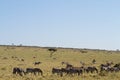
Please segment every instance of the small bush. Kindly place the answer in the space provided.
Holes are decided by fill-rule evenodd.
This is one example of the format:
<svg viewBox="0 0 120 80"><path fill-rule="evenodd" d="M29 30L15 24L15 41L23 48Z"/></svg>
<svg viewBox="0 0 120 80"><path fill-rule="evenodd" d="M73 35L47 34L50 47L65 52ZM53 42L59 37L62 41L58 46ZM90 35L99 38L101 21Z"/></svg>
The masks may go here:
<svg viewBox="0 0 120 80"><path fill-rule="evenodd" d="M1 70L6 70L5 66L4 68L1 68Z"/></svg>

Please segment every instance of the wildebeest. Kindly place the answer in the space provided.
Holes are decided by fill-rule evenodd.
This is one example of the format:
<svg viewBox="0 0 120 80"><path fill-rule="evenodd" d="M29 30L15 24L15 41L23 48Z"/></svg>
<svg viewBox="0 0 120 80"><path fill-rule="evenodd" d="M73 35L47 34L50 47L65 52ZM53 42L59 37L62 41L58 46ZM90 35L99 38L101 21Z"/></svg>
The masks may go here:
<svg viewBox="0 0 120 80"><path fill-rule="evenodd" d="M109 67L108 70L110 72L116 72L120 71L120 64L116 64L112 67Z"/></svg>
<svg viewBox="0 0 120 80"><path fill-rule="evenodd" d="M23 69L16 67L14 67L13 70L13 74L17 74L21 76L23 76L23 73L25 76L25 71Z"/></svg>
<svg viewBox="0 0 120 80"><path fill-rule="evenodd" d="M83 73L83 67L75 67L67 62L62 62L62 66L64 64L67 66L64 68L62 68L62 72L69 74L78 74L79 75Z"/></svg>
<svg viewBox="0 0 120 80"><path fill-rule="evenodd" d="M74 74L77 74L78 76L83 73L83 68L81 67L73 67L68 70L68 74L72 74L70 75Z"/></svg>
<svg viewBox="0 0 120 80"><path fill-rule="evenodd" d="M52 69L52 74L55 74L56 72L56 74L61 76L62 78L63 74L61 69L53 68Z"/></svg>
<svg viewBox="0 0 120 80"><path fill-rule="evenodd" d="M39 74L43 75L43 71L39 68L26 68L26 74L31 73L35 74L34 75L38 74L39 76Z"/></svg>
<svg viewBox="0 0 120 80"><path fill-rule="evenodd" d="M92 66L93 67L90 66L85 68L84 67L84 71L88 73L90 72L91 73L95 72L98 73L98 69L96 67Z"/></svg>
<svg viewBox="0 0 120 80"><path fill-rule="evenodd" d="M61 68L62 73L65 73L67 75L72 75L76 74L79 75L83 73L83 68L81 67L72 67L70 68Z"/></svg>
<svg viewBox="0 0 120 80"><path fill-rule="evenodd" d="M112 67L107 70L110 72L116 72L120 71L120 69L117 67Z"/></svg>
<svg viewBox="0 0 120 80"><path fill-rule="evenodd" d="M120 69L120 63L116 64L112 67L116 67Z"/></svg>
<svg viewBox="0 0 120 80"><path fill-rule="evenodd" d="M64 73L68 74L69 70L68 68L61 68L62 73Z"/></svg>
<svg viewBox="0 0 120 80"><path fill-rule="evenodd" d="M100 67L100 72L104 71L108 72L111 67L111 64L107 63L105 64L101 64Z"/></svg>
<svg viewBox="0 0 120 80"><path fill-rule="evenodd" d="M34 62L34 65L38 65L42 63L40 62Z"/></svg>

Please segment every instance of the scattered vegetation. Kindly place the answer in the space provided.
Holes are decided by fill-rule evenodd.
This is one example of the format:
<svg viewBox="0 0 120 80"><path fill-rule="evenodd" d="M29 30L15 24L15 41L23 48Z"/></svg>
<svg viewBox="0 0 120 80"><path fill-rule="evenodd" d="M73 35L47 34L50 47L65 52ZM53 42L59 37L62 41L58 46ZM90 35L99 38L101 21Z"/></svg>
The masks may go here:
<svg viewBox="0 0 120 80"><path fill-rule="evenodd" d="M56 48L55 55L51 57L50 56L51 51L48 51L49 48L39 47L33 46L35 47L25 46L9 46L2 45L4 46L0 46L0 80L119 80L120 78L120 72L115 73L108 72L110 73L104 72L99 71L98 75L97 73L88 73L90 74L85 73L79 76L75 75L72 76L70 75L65 76L61 77L55 74L54 76L52 73L52 69L53 67L58 68L63 68L67 65L62 65L61 62L67 62L75 66L83 66L82 62L83 64L84 62L84 66L93 66L97 67L98 70L100 70L100 64L104 64L107 62L113 62L112 66L113 65L117 64L115 63L120 63L120 52L119 50L113 51L94 49L96 50L88 49L75 49L71 48L71 49L60 48ZM15 67L19 67L23 69L30 68L39 68L43 71L43 75L45 76L29 74L24 76L14 75L12 73L12 69ZM34 64L38 63L37 64L37 65ZM54 53L53 50L52 52ZM86 54L83 54L84 53Z"/></svg>

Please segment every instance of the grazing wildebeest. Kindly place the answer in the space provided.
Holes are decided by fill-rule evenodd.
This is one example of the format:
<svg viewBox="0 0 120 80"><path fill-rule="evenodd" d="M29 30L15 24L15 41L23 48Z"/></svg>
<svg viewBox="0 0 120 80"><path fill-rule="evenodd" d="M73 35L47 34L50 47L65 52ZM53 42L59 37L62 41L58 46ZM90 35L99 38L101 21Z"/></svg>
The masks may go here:
<svg viewBox="0 0 120 80"><path fill-rule="evenodd" d="M62 78L63 74L61 69L53 68L52 69L52 74L58 73L57 74L58 76L59 74Z"/></svg>
<svg viewBox="0 0 120 80"><path fill-rule="evenodd" d="M62 73L64 73L68 74L69 70L68 68L61 68Z"/></svg>
<svg viewBox="0 0 120 80"><path fill-rule="evenodd" d="M109 67L108 70L110 72L116 72L120 71L120 64L116 64L112 67Z"/></svg>
<svg viewBox="0 0 120 80"><path fill-rule="evenodd" d="M23 76L23 73L25 76L25 71L23 69L16 67L14 67L13 70L13 74L20 74L18 75Z"/></svg>
<svg viewBox="0 0 120 80"><path fill-rule="evenodd" d="M120 69L120 62L119 64L116 64L112 67L116 67Z"/></svg>
<svg viewBox="0 0 120 80"><path fill-rule="evenodd" d="M79 75L83 73L83 67L75 67L67 62L62 62L62 66L64 64L67 66L65 68L61 68L62 70L62 72L69 74L78 74Z"/></svg>
<svg viewBox="0 0 120 80"><path fill-rule="evenodd" d="M43 71L41 69L37 68L26 68L26 74L30 73L34 73L35 76L38 72L38 76L39 74L43 75Z"/></svg>
<svg viewBox="0 0 120 80"><path fill-rule="evenodd" d="M107 70L110 72L116 72L120 71L120 69L117 67L112 67Z"/></svg>
<svg viewBox="0 0 120 80"><path fill-rule="evenodd" d="M83 73L83 67L73 67L68 70L68 74L78 74L78 76Z"/></svg>
<svg viewBox="0 0 120 80"><path fill-rule="evenodd" d="M111 64L112 66L113 62L108 62L105 64L101 64L100 67L100 72L104 71L108 72L112 72L117 70L117 67L115 66L112 67Z"/></svg>
<svg viewBox="0 0 120 80"><path fill-rule="evenodd" d="M90 72L91 73L95 72L98 73L98 69L96 67L92 66L93 67L90 66L86 68L83 69L88 73Z"/></svg>
<svg viewBox="0 0 120 80"><path fill-rule="evenodd" d="M68 72L68 74L73 75L74 74L78 74L79 76L82 71L80 71L77 69L69 69Z"/></svg>
<svg viewBox="0 0 120 80"><path fill-rule="evenodd" d="M104 71L109 72L110 68L111 68L111 64L107 63L105 64L101 64L100 67L100 72Z"/></svg>
<svg viewBox="0 0 120 80"><path fill-rule="evenodd" d="M35 62L34 65L38 65L42 63L40 62Z"/></svg>

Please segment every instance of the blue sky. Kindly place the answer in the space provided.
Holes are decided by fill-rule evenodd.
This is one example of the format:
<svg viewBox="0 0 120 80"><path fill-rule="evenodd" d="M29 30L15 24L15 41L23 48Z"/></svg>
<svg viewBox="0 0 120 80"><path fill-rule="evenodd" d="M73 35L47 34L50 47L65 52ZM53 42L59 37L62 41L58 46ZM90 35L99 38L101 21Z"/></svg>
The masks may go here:
<svg viewBox="0 0 120 80"><path fill-rule="evenodd" d="M120 49L120 35L119 37L120 31L120 0L1 0L0 3L0 44L10 44L14 43L16 45L22 44L25 45L47 46L58 47L65 47L82 48L103 49L108 49L113 50Z"/></svg>

